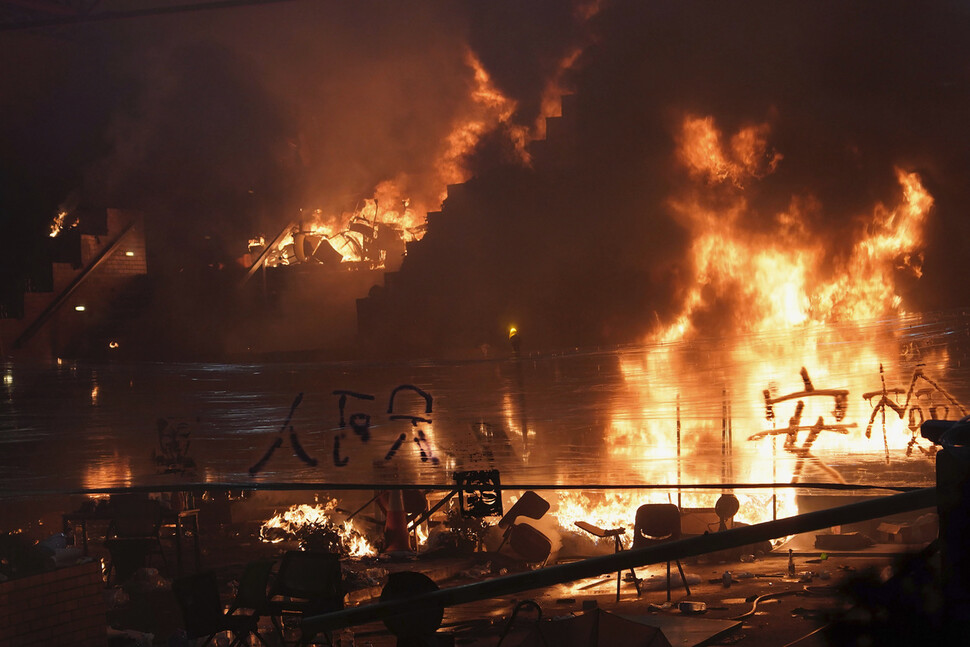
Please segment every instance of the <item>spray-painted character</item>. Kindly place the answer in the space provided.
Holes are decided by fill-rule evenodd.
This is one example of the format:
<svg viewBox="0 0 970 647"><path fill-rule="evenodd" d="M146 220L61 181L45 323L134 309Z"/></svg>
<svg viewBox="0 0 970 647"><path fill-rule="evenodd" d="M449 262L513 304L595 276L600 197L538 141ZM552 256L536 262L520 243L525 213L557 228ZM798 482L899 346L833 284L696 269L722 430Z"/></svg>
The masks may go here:
<svg viewBox="0 0 970 647"><path fill-rule="evenodd" d="M370 422L371 418L369 414L358 412L350 415L349 422L352 430L362 442L367 443L370 438ZM371 401L375 400L375 396L347 390L334 390L332 395L340 395L338 405L340 413L339 425L341 429L346 428L348 421L345 416L345 409L348 397ZM346 438L346 434L342 432L334 436L333 459L335 467L345 467L349 461L349 456L341 457L340 445L342 440Z"/></svg>
<svg viewBox="0 0 970 647"><path fill-rule="evenodd" d="M253 475L261 471L274 453L283 443L283 433L288 427L290 443L295 453L300 460L312 467L318 464L317 459L310 457L302 447L297 436L295 429L290 424L292 418L295 411L302 401L303 397L302 392L297 395L292 404L288 415L280 429L278 436L258 462L249 468L249 473Z"/></svg>

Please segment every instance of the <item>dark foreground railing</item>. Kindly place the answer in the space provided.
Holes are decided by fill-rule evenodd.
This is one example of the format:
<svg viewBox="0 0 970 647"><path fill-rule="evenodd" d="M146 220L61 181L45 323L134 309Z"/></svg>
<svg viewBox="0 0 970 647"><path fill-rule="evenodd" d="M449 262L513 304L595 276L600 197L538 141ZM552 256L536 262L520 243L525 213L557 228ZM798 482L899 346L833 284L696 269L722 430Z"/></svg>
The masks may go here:
<svg viewBox="0 0 970 647"><path fill-rule="evenodd" d="M378 603L306 618L301 625L305 641L319 633L380 620L395 615L412 612L431 606L445 607L468 603L638 567L739 547L781 537L933 507L937 504L936 488L927 488L748 526L731 529L641 549L625 551L575 562L444 589L406 599Z"/></svg>

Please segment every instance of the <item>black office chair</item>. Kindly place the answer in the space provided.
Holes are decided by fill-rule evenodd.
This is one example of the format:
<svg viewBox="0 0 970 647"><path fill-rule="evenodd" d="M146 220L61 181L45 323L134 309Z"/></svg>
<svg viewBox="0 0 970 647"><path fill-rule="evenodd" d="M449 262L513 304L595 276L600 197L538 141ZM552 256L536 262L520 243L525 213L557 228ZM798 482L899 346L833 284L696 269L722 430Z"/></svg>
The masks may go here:
<svg viewBox="0 0 970 647"><path fill-rule="evenodd" d="M172 582L172 590L177 600L182 612L187 637L193 640L204 637L203 647L209 643L217 634L228 631L233 637L230 647L243 644L244 639L251 635L255 636L262 644L267 644L258 631L258 615L236 615L224 613L215 574L212 570L178 578Z"/></svg>
<svg viewBox="0 0 970 647"><path fill-rule="evenodd" d="M271 615L268 608L269 595L268 591L271 574L276 562L275 560L257 560L248 563L239 578L237 592L227 612L228 614L232 614L241 609L247 609L251 611L258 617Z"/></svg>

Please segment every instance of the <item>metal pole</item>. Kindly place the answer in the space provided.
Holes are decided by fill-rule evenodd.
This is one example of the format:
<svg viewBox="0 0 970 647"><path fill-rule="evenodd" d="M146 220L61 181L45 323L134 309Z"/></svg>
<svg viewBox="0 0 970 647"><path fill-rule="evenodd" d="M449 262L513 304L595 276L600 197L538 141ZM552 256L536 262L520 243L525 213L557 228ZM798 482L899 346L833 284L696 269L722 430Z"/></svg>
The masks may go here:
<svg viewBox="0 0 970 647"><path fill-rule="evenodd" d="M682 506L682 491L681 486L682 482L681 469L681 423L680 400L680 395L678 392L676 400L676 439L677 461L677 491L678 499L677 504L680 509Z"/></svg>
<svg viewBox="0 0 970 647"><path fill-rule="evenodd" d="M306 618L301 623L304 641L321 632L372 622L392 616L416 611L431 606L447 607L545 587L631 568L691 557L777 538L936 506L936 488L927 488L908 492L749 526L739 527L645 548L620 552L579 561L439 590L411 598L373 604Z"/></svg>
<svg viewBox="0 0 970 647"><path fill-rule="evenodd" d="M455 489L453 484L419 483L400 484L390 483L266 482L234 482L208 483L153 484L94 488L60 488L35 490L0 491L0 500L13 497L20 498L37 496L115 494L142 492L185 492L200 493L208 491L244 490L259 491L327 491L396 490L416 490L448 492ZM904 486L888 486L865 484L849 484L820 482L782 483L720 483L692 483L688 489L699 490L728 488L739 490L790 488L846 491L857 490L883 490L899 492L913 491L919 488ZM534 490L538 491L555 490L669 490L678 488L678 484L638 483L604 483L579 485L542 483L524 484L503 484L502 490Z"/></svg>
<svg viewBox="0 0 970 647"><path fill-rule="evenodd" d="M728 461L727 450L727 391L725 387L722 390L722 473L722 482L728 482L727 461ZM725 493L728 491L726 487L721 493Z"/></svg>

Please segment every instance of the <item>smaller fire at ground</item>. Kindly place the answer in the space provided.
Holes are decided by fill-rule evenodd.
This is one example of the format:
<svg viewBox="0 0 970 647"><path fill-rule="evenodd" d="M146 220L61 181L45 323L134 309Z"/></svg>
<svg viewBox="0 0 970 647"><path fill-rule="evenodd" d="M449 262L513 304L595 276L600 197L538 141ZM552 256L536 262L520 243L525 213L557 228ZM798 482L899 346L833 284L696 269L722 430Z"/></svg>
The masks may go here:
<svg viewBox="0 0 970 647"><path fill-rule="evenodd" d="M337 499L332 499L321 505L300 504L291 506L288 510L276 514L260 527L260 540L269 543L277 543L288 540L295 541L308 548L317 548L353 557L364 557L377 555L377 551L362 531L351 521L336 519L340 514L337 510Z"/></svg>

